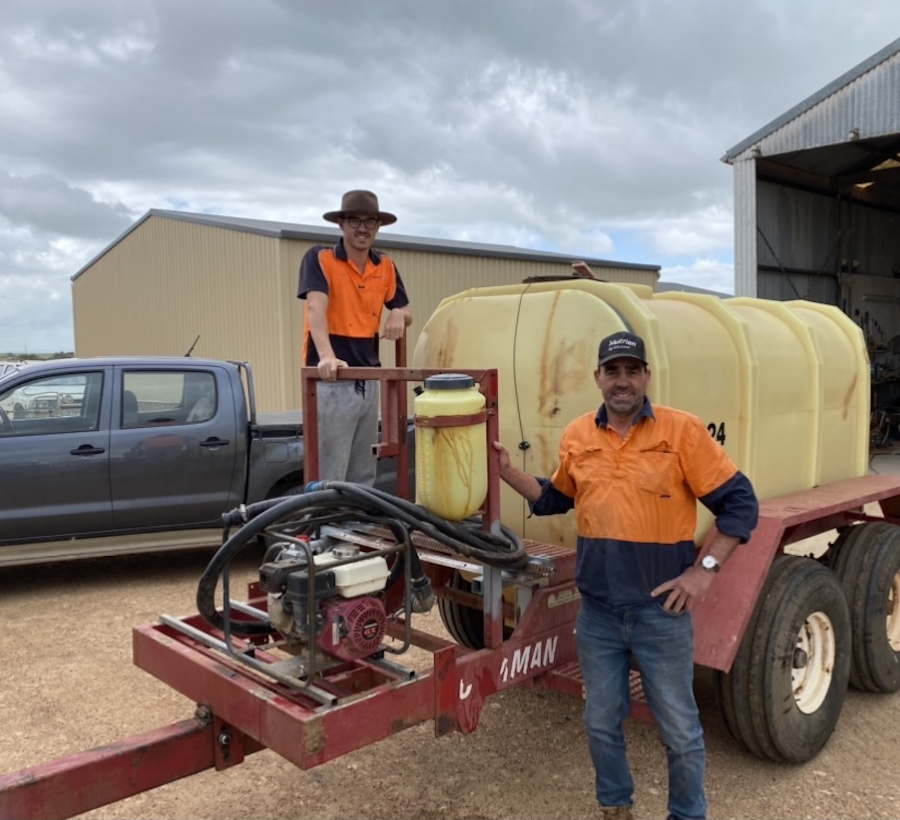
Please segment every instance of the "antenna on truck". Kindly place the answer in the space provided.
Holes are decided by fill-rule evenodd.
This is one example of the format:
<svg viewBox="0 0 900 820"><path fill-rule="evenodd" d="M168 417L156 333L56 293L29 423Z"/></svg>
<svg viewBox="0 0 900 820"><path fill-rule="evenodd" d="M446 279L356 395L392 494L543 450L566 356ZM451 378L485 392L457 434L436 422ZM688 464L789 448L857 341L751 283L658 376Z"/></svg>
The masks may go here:
<svg viewBox="0 0 900 820"><path fill-rule="evenodd" d="M192 352L196 346L199 340L200 336L199 333L198 335L189 349L185 355L185 357L190 357Z"/></svg>

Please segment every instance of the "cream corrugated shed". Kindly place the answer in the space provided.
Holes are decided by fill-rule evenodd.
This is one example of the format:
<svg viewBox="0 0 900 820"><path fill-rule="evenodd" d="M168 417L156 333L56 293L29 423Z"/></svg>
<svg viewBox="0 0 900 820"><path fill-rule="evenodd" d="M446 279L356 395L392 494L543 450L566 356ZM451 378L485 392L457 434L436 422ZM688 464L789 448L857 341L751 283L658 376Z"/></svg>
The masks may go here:
<svg viewBox="0 0 900 820"><path fill-rule="evenodd" d="M304 305L297 297L299 264L306 251L317 244L333 245L341 235L336 228L172 211L151 210L72 277L76 354L81 357L104 355L185 355L199 336L194 352L198 356L249 361L254 369L260 410L297 409L301 404L299 375ZM386 231L379 233L375 249L387 252L398 266L410 298L414 321L408 334L410 355L422 326L444 298L470 288L519 283L527 277L568 275L574 256L504 246L405 236ZM578 257L589 264L600 279L655 286L660 266ZM393 344L383 343L381 358L386 367L394 364Z"/></svg>

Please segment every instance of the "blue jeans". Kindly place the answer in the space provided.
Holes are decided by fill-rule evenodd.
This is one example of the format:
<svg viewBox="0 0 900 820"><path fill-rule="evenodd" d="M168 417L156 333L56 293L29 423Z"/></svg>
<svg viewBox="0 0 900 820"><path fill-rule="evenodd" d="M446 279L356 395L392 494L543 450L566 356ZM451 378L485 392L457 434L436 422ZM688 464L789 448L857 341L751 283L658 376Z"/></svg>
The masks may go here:
<svg viewBox="0 0 900 820"><path fill-rule="evenodd" d="M632 805L634 786L627 760L623 723L629 712L629 688L630 656L634 656L639 666L645 694L667 752L669 775L669 817L681 820L703 820L707 807L704 791L705 745L693 688L693 631L690 613L668 614L657 602L622 608L607 607L583 596L576 631L579 659L586 690L584 721L596 777L596 795L601 806Z"/></svg>

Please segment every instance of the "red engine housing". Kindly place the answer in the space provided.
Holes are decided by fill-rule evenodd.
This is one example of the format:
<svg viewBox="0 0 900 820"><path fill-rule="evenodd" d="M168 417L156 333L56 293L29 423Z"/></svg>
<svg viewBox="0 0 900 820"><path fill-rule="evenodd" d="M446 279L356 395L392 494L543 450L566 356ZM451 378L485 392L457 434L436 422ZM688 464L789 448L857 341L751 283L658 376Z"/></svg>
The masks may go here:
<svg viewBox="0 0 900 820"><path fill-rule="evenodd" d="M324 626L317 638L318 647L328 654L345 660L349 660L370 655L379 649L385 632L386 616L384 606L379 599L370 596L350 599L331 599L322 603Z"/></svg>

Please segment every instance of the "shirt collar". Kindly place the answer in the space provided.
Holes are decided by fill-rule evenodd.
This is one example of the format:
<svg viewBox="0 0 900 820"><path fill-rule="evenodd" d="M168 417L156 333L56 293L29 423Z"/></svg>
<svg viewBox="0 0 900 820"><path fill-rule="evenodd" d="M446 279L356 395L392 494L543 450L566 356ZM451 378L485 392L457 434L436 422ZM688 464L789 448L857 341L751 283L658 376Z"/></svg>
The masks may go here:
<svg viewBox="0 0 900 820"><path fill-rule="evenodd" d="M348 261L348 257L342 237L335 246L334 249L334 254L336 258L342 261ZM369 258L375 266L381 264L381 256L370 248L369 254Z"/></svg>
<svg viewBox="0 0 900 820"><path fill-rule="evenodd" d="M645 397L643 405L632 421L632 426L634 426L643 418L649 418L655 420L655 416L649 399ZM606 408L604 402L600 407L595 417L595 422L598 427L609 427L609 420Z"/></svg>

